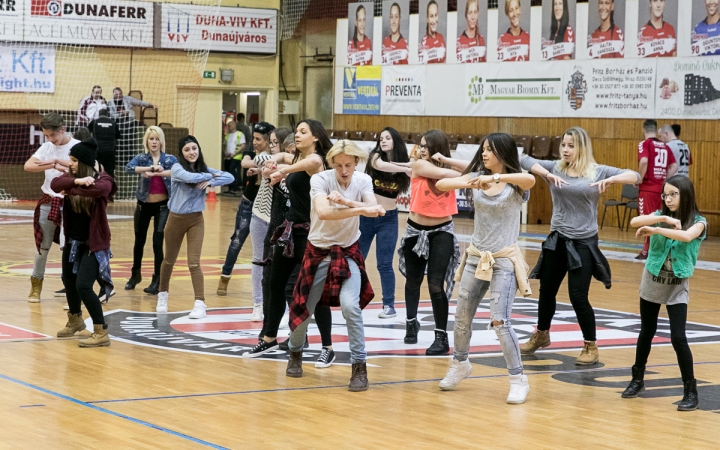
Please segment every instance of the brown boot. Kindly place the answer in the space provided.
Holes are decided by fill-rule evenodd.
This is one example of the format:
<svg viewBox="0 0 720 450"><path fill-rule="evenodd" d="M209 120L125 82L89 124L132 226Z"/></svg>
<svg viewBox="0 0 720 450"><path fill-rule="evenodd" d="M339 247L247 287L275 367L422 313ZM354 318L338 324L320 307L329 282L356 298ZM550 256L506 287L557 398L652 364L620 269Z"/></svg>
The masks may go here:
<svg viewBox="0 0 720 450"><path fill-rule="evenodd" d="M352 364L352 374L349 385L348 390L351 392L356 392L367 391L369 384L368 384L366 364L367 363L364 362Z"/></svg>
<svg viewBox="0 0 720 450"><path fill-rule="evenodd" d="M534 354L537 349L547 347L551 345L549 330L544 331L536 329L529 340L521 346L521 354Z"/></svg>
<svg viewBox="0 0 720 450"><path fill-rule="evenodd" d="M78 341L78 346L86 348L94 347L109 346L110 342L109 336L103 324L94 324L94 332L89 338Z"/></svg>
<svg viewBox="0 0 720 450"><path fill-rule="evenodd" d="M302 361L302 357L303 351L297 352L290 351L288 363L286 371L286 376L295 378L299 378L303 376Z"/></svg>
<svg viewBox="0 0 720 450"><path fill-rule="evenodd" d="M599 360L599 351L596 342L592 341L585 341L585 344L580 356L576 360L576 365L589 365L597 363Z"/></svg>
<svg viewBox="0 0 720 450"><path fill-rule="evenodd" d="M41 293L43 285L43 279L31 276L31 290L27 298L28 302L33 303L39 303L41 299Z"/></svg>
<svg viewBox="0 0 720 450"><path fill-rule="evenodd" d="M86 325L82 318L82 313L75 314L67 313L68 321L63 329L57 332L57 337L62 338L73 337L76 332L81 331L86 329Z"/></svg>
<svg viewBox="0 0 720 450"><path fill-rule="evenodd" d="M227 294L227 289L231 276L229 276L221 275L219 281L216 293L219 296L226 296Z"/></svg>

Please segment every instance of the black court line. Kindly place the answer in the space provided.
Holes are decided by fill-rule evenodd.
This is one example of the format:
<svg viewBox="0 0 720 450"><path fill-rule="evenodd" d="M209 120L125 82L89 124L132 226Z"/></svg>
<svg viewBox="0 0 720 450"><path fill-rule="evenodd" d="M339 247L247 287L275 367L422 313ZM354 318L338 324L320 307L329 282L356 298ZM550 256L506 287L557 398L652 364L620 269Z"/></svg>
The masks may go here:
<svg viewBox="0 0 720 450"><path fill-rule="evenodd" d="M133 423L157 430L201 445L220 450L229 450L228 448L215 444L157 425L127 415L112 411L72 397L19 380L2 374L0 374L0 378L20 385L28 388L33 389L60 399L72 402L79 405L129 421ZM31 406L44 406L42 405L28 405Z"/></svg>
<svg viewBox="0 0 720 450"><path fill-rule="evenodd" d="M335 385L289 388L263 389L243 391L234 391L164 396L88 401L87 404L115 403L144 401L165 400L204 397L232 395L241 395L267 393L321 390L326 389L347 388L346 384ZM605 370L609 369L608 367L558 371L535 371L524 374L529 376L533 375L552 375L562 373L581 373ZM394 385L420 383L437 382L443 378L433 378L430 379L393 381L370 383L370 386ZM496 375L483 375L466 377L468 379L482 379L505 378L508 374L498 374ZM678 365L675 363L651 365L645 366L649 368L672 367ZM697 362L693 365L711 365L720 364L720 360L715 362ZM630 370L632 367L619 367L610 369L616 370Z"/></svg>

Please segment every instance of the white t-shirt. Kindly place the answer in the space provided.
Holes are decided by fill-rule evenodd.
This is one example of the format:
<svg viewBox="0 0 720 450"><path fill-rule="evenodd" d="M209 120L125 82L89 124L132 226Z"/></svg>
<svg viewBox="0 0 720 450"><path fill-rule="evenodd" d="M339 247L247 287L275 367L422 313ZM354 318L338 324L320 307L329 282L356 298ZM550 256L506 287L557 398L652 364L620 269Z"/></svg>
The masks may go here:
<svg viewBox="0 0 720 450"><path fill-rule="evenodd" d="M308 239L315 247L327 249L335 245L345 248L355 243L360 238L359 221L359 215L341 220L320 220L314 206L314 198L318 196L328 196L332 191L337 191L346 198L352 201L362 202L364 196L373 196L372 178L368 175L360 172L354 172L349 186L343 190L337 180L336 172L333 168L312 176L310 181L311 189L310 195L311 199L311 224ZM341 208L346 207L330 202L331 206Z"/></svg>
<svg viewBox="0 0 720 450"><path fill-rule="evenodd" d="M68 143L58 147L50 142L46 142L32 155L40 161L46 161L54 159L69 160L69 150L80 141L72 137ZM50 186L52 180L57 177L61 176L63 172L53 169L45 170L45 179L41 188L43 192L53 197L63 197L62 195L53 191Z"/></svg>
<svg viewBox="0 0 720 450"><path fill-rule="evenodd" d="M238 145L246 144L245 135L238 131L237 131L233 133L228 133L227 137L226 148L226 153L229 157L234 155ZM239 137L239 144L238 141L238 135Z"/></svg>

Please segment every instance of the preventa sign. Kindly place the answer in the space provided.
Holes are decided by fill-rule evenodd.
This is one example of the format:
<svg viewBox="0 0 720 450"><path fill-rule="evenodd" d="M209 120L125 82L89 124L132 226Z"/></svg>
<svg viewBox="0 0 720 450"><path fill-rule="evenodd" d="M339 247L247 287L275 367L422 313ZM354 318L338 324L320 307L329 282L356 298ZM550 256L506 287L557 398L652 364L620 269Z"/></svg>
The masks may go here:
<svg viewBox="0 0 720 450"><path fill-rule="evenodd" d="M162 3L161 25L158 31L160 35L160 48L190 50L205 50L246 53L276 54L277 32L277 11L270 9L260 9L204 6Z"/></svg>
<svg viewBox="0 0 720 450"><path fill-rule="evenodd" d="M30 92L51 93L55 92L55 46L45 46L16 43L0 44L0 92Z"/></svg>
<svg viewBox="0 0 720 450"><path fill-rule="evenodd" d="M61 0L17 0L17 4L24 4L24 41L58 44L78 44L95 46L142 47L153 47L153 8L151 2L104 0L87 0L80 2Z"/></svg>

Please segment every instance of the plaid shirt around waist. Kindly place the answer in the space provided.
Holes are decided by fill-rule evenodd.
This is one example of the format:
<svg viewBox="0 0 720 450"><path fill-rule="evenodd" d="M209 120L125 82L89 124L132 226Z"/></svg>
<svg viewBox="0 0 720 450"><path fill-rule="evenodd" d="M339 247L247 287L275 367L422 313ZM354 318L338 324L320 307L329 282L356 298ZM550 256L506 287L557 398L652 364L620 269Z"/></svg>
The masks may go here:
<svg viewBox="0 0 720 450"><path fill-rule="evenodd" d="M61 208L64 200L64 197L53 197L47 194L43 194L43 195L37 204L34 213L33 222L34 236L36 248L39 255L43 237L43 231L39 222L41 205L50 204L50 211L48 215L48 220L52 221L56 226L53 242L60 244L60 231L62 220Z"/></svg>

